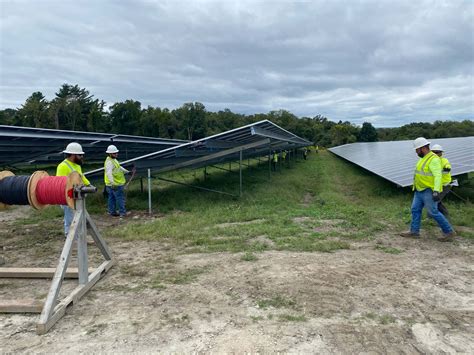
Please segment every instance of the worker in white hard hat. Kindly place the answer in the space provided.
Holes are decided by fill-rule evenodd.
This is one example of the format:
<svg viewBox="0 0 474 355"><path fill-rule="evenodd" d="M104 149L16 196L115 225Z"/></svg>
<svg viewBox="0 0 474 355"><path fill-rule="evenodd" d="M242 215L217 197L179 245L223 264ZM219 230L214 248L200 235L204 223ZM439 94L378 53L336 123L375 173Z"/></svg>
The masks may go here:
<svg viewBox="0 0 474 355"><path fill-rule="evenodd" d="M441 145L435 144L431 149L435 154L439 156L441 160L442 174L442 181L443 189L440 195L440 199L438 205L438 209L445 217L449 217L449 213L446 207L442 202L443 198L450 192L451 187L450 185L452 180L451 175L451 167L450 163L447 158L443 157L443 153L444 151Z"/></svg>
<svg viewBox="0 0 474 355"><path fill-rule="evenodd" d="M106 151L108 155L104 163L104 178L108 199L108 212L111 216L123 218L126 214L125 201L124 186L126 183L125 174L131 172L121 166L117 159L119 151L115 145L109 145ZM117 214L117 204L119 212Z"/></svg>
<svg viewBox="0 0 474 355"><path fill-rule="evenodd" d="M67 157L57 166L56 176L68 176L72 172L77 172L81 175L84 185L90 185L89 180L83 175L82 171L82 167L84 160L84 153L82 147L79 143L73 142L68 144L66 148L63 152ZM66 205L62 205L61 207L64 213L64 231L66 237L70 226L72 222L74 213L73 210Z"/></svg>
<svg viewBox="0 0 474 355"><path fill-rule="evenodd" d="M401 237L406 237L419 238L420 234L422 212L423 208L427 209L428 215L436 221L442 230L443 236L437 239L440 241L450 241L454 240L455 232L447 219L438 209L438 204L442 190L442 176L441 159L434 153L430 149L430 142L422 136L414 140L414 148L417 154L420 158L416 165L414 177L413 189L415 192L413 202L411 208L412 217L410 231L405 233L401 233Z"/></svg>

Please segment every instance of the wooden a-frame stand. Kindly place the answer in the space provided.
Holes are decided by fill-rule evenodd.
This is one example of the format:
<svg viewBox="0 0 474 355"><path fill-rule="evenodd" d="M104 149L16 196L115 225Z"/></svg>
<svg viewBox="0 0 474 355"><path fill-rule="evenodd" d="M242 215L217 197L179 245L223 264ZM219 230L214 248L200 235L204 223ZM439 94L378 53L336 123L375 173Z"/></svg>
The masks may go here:
<svg viewBox="0 0 474 355"><path fill-rule="evenodd" d="M88 213L85 207L85 195L90 192L94 192L88 187L74 187L74 197L76 209L72 223L68 234L57 266L54 273L48 295L42 309L39 321L36 328L37 334L46 334L58 320L65 315L67 308L80 300L114 264L110 251L105 241L100 234L95 224ZM78 286L65 298L59 302L59 295L64 278L70 276L72 270L68 268L75 240L77 242L78 274ZM94 270L88 270L87 232L88 228L91 236L105 259L106 260ZM25 312L30 313L38 312L38 307L29 305L24 302L7 302L8 306L0 307L0 312L7 312L18 313ZM27 277L26 274L21 275L21 269L15 268L15 272L10 272L5 268L0 268L0 277ZM33 268L32 277L36 277L40 274L44 277L50 277L51 273L49 274L43 270L35 276Z"/></svg>

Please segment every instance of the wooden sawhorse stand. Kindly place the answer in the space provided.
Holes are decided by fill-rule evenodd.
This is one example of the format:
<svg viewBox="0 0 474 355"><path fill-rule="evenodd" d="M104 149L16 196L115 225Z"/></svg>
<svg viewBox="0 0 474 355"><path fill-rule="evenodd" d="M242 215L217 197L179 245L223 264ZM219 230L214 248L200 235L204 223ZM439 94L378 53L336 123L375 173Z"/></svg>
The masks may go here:
<svg viewBox="0 0 474 355"><path fill-rule="evenodd" d="M0 277L16 278L21 277L52 277L52 282L45 302L42 308L40 318L36 328L37 334L45 334L65 314L68 307L78 302L99 280L113 265L114 261L107 245L87 211L85 207L85 197L87 193L96 192L96 187L79 186L74 188L74 196L76 208L73 220L68 234L57 266L53 275L50 269L16 269L0 268ZM88 227L93 240L106 260L94 270L88 270L87 232ZM22 302L10 301L0 305L0 312L7 313L38 313L41 305ZM58 299L64 277L74 277L78 275L78 285L67 297L60 301ZM77 239L77 245L78 267L77 271L68 268L74 243Z"/></svg>

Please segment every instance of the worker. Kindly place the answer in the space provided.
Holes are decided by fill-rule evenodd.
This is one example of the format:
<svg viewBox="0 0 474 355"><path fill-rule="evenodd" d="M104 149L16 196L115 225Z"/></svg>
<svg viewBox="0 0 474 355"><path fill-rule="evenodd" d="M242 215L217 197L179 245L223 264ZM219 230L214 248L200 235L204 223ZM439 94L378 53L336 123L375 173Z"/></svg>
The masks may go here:
<svg viewBox="0 0 474 355"><path fill-rule="evenodd" d="M57 166L56 176L68 176L71 172L76 172L80 174L83 182L86 186L90 185L89 180L83 175L81 166L83 165L84 159L84 153L80 144L75 142L71 142L73 143L69 143L63 153L66 154L66 158ZM66 205L60 205L64 213L64 232L66 237L67 237L71 223L72 223L74 212L71 208Z"/></svg>
<svg viewBox="0 0 474 355"><path fill-rule="evenodd" d="M417 154L421 158L417 161L414 177L413 189L415 192L411 208L412 217L410 231L405 233L399 234L403 237L419 238L420 232L421 220L423 207L427 209L428 215L434 219L442 230L444 235L437 240L444 242L454 241L455 232L447 219L438 209L438 204L442 190L442 176L441 159L434 153L430 149L430 142L422 136L414 140L414 148Z"/></svg>
<svg viewBox="0 0 474 355"><path fill-rule="evenodd" d="M119 151L115 145L109 145L106 151L107 157L104 163L104 179L108 196L108 212L110 216L122 218L126 216L124 186L126 182L125 174L131 172L124 168L123 168L117 160ZM116 210L118 204L119 214Z"/></svg>
<svg viewBox="0 0 474 355"><path fill-rule="evenodd" d="M305 161L307 158L307 153L308 151L306 147L304 147L303 150L303 157Z"/></svg>
<svg viewBox="0 0 474 355"><path fill-rule="evenodd" d="M282 163L285 163L287 160L287 151L285 150L283 150L281 154L282 154Z"/></svg>
<svg viewBox="0 0 474 355"><path fill-rule="evenodd" d="M435 144L432 148L433 152L440 157L441 161L442 173L442 182L443 188L438 205L438 209L445 217L449 217L449 212L442 202L443 199L450 191L451 186L450 186L452 178L451 177L451 166L447 158L443 157L443 149L441 145Z"/></svg>
<svg viewBox="0 0 474 355"><path fill-rule="evenodd" d="M275 171L276 171L276 166L278 162L278 155L275 150L274 152L273 150L272 158L272 162L271 160L272 166L272 170Z"/></svg>

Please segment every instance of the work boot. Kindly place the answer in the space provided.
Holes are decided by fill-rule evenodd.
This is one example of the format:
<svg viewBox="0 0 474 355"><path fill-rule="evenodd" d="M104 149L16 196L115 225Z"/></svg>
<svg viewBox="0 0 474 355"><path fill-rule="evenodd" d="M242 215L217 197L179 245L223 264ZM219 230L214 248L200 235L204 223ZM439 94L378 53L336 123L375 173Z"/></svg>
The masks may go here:
<svg viewBox="0 0 474 355"><path fill-rule="evenodd" d="M420 234L418 233L414 233L410 231L408 232L406 232L400 233L400 236L406 238L420 238Z"/></svg>
<svg viewBox="0 0 474 355"><path fill-rule="evenodd" d="M441 237L440 236L437 240L441 242L450 242L454 241L456 233L453 230L452 232L446 233Z"/></svg>

